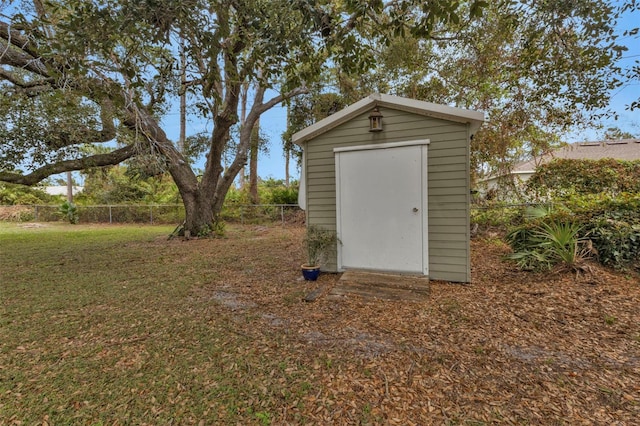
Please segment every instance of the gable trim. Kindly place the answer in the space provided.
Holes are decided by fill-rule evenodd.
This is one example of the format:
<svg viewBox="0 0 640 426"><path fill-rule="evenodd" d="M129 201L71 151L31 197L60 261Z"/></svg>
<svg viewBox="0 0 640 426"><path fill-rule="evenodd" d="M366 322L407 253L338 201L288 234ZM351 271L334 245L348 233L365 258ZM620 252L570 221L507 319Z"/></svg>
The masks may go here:
<svg viewBox="0 0 640 426"><path fill-rule="evenodd" d="M450 121L469 124L471 136L479 128L484 121L484 113L476 111L463 109L395 96L383 94L371 94L371 95L324 119L292 135L292 141L299 145L324 133L377 106L404 111L420 115L443 119Z"/></svg>
<svg viewBox="0 0 640 426"><path fill-rule="evenodd" d="M417 140L402 142L392 142L377 144L373 144L354 146L338 147L333 149L334 154L335 153L341 152L370 150L387 149L402 147L420 145L430 145L430 139L421 139Z"/></svg>

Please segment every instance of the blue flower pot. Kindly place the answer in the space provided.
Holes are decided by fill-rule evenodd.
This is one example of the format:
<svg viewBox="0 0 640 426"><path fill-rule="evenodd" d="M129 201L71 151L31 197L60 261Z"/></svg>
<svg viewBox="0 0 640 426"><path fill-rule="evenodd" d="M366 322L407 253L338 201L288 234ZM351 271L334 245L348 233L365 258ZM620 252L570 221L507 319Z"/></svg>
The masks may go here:
<svg viewBox="0 0 640 426"><path fill-rule="evenodd" d="M318 267L312 267L303 265L302 268L302 273L305 280L310 281L316 281L320 273L320 268Z"/></svg>

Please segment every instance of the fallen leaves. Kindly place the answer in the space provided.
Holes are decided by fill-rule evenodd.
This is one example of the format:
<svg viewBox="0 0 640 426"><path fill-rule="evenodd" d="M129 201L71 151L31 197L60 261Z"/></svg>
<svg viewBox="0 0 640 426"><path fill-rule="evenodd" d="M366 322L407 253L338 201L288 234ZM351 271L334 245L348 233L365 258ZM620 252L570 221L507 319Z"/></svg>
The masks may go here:
<svg viewBox="0 0 640 426"><path fill-rule="evenodd" d="M311 424L431 424L475 422L514 424L544 424L562 422L573 424L632 424L639 417L640 350L640 286L636 280L599 268L597 285L576 281L572 274L543 275L517 271L500 259L506 248L495 242L473 241L473 283L469 286L432 281L430 300L424 303L410 302L366 301L354 296L333 300L321 297L313 304L304 303L301 297L314 289L313 284L293 280L287 287L275 288L254 283L246 288L240 281L232 285L239 303L258 316L256 320L243 324L242 331L258 340L265 328L284 339L279 347L269 347L269 357L295 357L310 370L306 377L314 389L274 417L274 424L290 424L301 418ZM324 274L317 286L330 287L339 279L337 275ZM302 287L300 299L292 301L286 293L296 292L296 286Z"/></svg>

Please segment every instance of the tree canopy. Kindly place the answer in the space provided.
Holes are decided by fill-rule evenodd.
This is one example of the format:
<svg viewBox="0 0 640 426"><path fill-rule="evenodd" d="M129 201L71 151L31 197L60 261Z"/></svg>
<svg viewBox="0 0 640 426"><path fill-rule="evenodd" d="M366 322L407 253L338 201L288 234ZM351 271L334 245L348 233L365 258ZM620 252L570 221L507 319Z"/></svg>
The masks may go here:
<svg viewBox="0 0 640 426"><path fill-rule="evenodd" d="M439 0L435 1L299 0L188 0L180 3L170 0L16 0L3 3L0 15L0 180L30 185L56 173L116 164L135 156L154 159L154 165L170 173L178 187L187 211L186 229L195 234L212 225L237 174L247 162L253 128L262 113L283 102L294 102L291 132L374 91L390 93L487 112L489 120L472 141L472 167L478 174L502 172L520 158L549 150L566 130L592 122L591 112L606 107L612 89L620 85L625 72L616 65L624 49L617 42L614 30L618 14L639 7L634 0L619 7L597 0L578 0L571 2L508 0L498 2ZM205 169L198 175L186 155L167 136L162 119L169 105L186 92L197 116L212 123L210 134L191 135L189 148L206 156ZM240 127L239 112L243 93L251 97L245 119ZM89 144L104 144L107 150L84 149ZM181 79L181 53L185 58L185 79Z"/></svg>
<svg viewBox="0 0 640 426"><path fill-rule="evenodd" d="M5 1L0 22L0 78L2 82L4 124L0 149L0 180L31 185L54 173L118 163L134 155L153 154L160 157L179 188L187 213L185 229L196 234L211 226L237 173L247 161L251 132L260 115L276 105L308 91L308 87L329 67L338 67L352 74L363 73L374 64L378 46L403 33L426 39L442 26L457 25L479 15L486 3L479 0L461 3L453 0L420 1L400 0L391 2L360 0L319 1L297 0L185 0L55 0ZM168 104L186 91L201 118L213 123L206 153L206 166L201 176L196 175L188 160L167 137L161 120ZM231 128L238 123L238 109L242 84L251 85L251 107L233 145L234 159L225 169L221 158L229 146ZM79 147L91 143L114 142L118 143L110 152L85 155ZM180 83L179 46L183 45L186 59L186 82ZM20 163L28 163L29 173L15 171Z"/></svg>
<svg viewBox="0 0 640 426"><path fill-rule="evenodd" d="M593 126L607 109L612 91L622 84L625 71L617 64L626 49L617 42L616 17L628 10L600 0L581 0L572 2L508 0L488 3L477 18L435 27L429 39L407 34L389 39L388 45L381 50L377 64L367 74L350 75L344 71L335 79L338 83L335 89L321 89L315 99L301 103L292 123L294 125L320 110L326 109L327 91L339 93L339 102L351 102L373 91L400 95L432 102L485 111L489 119L472 140L472 169L477 174L505 174L517 161L554 149L568 131Z"/></svg>

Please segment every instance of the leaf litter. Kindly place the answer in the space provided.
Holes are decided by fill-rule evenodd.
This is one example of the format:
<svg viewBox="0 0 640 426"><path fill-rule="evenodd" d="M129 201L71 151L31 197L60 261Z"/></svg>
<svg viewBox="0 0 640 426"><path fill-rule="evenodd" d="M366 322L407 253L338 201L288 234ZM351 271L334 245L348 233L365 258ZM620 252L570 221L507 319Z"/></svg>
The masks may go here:
<svg viewBox="0 0 640 426"><path fill-rule="evenodd" d="M278 240L282 247L266 246L271 256L283 255L276 266L259 271L264 279L228 281L224 291L235 291L236 296L219 301L230 310L244 302L244 311L252 311L256 316L238 326L262 348L265 356L281 359L296 359L312 389L297 399L296 404L281 407L272 418L274 424L297 424L302 418L306 424L566 424L635 424L640 416L640 289L637 275L618 273L593 265L588 280L578 279L572 273L544 274L518 271L501 257L509 250L498 239L472 241L473 282L466 285L432 281L429 302L408 302L367 300L354 296L338 300L322 297L312 304L303 302L304 294L320 286L334 286L340 274L323 274L317 283L301 282L290 269L301 261L290 262L291 256L299 256L298 243L302 235L301 229L287 230L289 238L278 239L279 230L270 231L267 241ZM217 283L206 290L216 295ZM258 251L248 258L261 257Z"/></svg>

